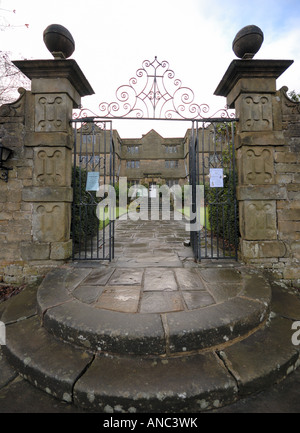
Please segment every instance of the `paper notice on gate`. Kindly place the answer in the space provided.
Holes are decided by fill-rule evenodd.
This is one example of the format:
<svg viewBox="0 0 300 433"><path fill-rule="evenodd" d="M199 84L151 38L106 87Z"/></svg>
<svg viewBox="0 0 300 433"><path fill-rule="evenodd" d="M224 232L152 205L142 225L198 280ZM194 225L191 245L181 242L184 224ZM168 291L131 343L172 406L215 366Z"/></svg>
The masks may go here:
<svg viewBox="0 0 300 433"><path fill-rule="evenodd" d="M210 187L219 187L223 188L224 187L223 174L223 169L221 168L210 168L210 176L209 174L210 180Z"/></svg>
<svg viewBox="0 0 300 433"><path fill-rule="evenodd" d="M99 189L99 172L88 172L87 174L86 191L98 191Z"/></svg>

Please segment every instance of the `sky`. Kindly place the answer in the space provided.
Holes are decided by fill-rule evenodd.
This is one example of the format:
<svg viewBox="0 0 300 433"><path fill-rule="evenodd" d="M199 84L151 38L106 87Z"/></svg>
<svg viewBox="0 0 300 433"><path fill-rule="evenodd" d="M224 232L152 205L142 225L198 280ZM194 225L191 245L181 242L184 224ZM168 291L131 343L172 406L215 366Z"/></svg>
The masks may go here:
<svg viewBox="0 0 300 433"><path fill-rule="evenodd" d="M50 24L61 24L70 31L75 41L75 50L71 57L76 60L95 92L94 96L87 96L82 99L82 106L100 114L98 107L101 102L112 102L116 100L116 91L118 87L129 82L145 60L153 61L156 55L160 62L166 60L183 86L191 88L194 93L194 101L198 104L207 103L210 107L209 115L226 106L226 99L213 94L229 65L236 57L232 49L232 41L239 30L246 25L254 24L261 28L264 34L264 42L260 50L256 55L255 59L285 59L294 60L294 64L277 80L277 88L285 86L300 93L300 0L253 0L249 1L231 0L101 0L51 0L51 2L38 0L0 0L0 24L11 24L0 32L0 49L11 52L11 59L51 59L52 57L43 42L43 31ZM118 130L122 138L139 137L153 128L163 136L183 136L190 123L179 122L127 121L113 121L113 127ZM23 24L29 24L28 28Z"/></svg>

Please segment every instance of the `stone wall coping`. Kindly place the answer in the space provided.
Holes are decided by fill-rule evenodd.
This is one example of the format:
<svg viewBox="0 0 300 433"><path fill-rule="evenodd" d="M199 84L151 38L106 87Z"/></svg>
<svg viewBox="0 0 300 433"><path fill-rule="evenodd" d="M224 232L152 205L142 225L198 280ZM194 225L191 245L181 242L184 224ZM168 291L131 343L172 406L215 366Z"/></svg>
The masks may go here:
<svg viewBox="0 0 300 433"><path fill-rule="evenodd" d="M294 60L270 60L258 59L256 60L233 60L224 75L214 93L214 95L227 97L241 78L254 79L276 79L285 72L287 68L293 64Z"/></svg>
<svg viewBox="0 0 300 433"><path fill-rule="evenodd" d="M13 61L13 64L25 74L30 79L39 79L44 78L48 79L67 78L81 97L94 94L94 91L82 71L77 63L74 59L64 59L48 60L43 59L41 60L19 60Z"/></svg>

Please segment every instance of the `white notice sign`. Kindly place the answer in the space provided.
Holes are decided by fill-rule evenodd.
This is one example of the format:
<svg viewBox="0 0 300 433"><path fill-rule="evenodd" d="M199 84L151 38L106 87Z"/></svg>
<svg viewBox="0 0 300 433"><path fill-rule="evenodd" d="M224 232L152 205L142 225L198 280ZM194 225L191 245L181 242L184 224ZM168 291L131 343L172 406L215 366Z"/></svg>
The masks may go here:
<svg viewBox="0 0 300 433"><path fill-rule="evenodd" d="M87 174L86 191L98 191L99 189L99 172L88 172Z"/></svg>
<svg viewBox="0 0 300 433"><path fill-rule="evenodd" d="M224 187L223 176L223 169L221 168L210 168L210 187L219 187L223 188Z"/></svg>

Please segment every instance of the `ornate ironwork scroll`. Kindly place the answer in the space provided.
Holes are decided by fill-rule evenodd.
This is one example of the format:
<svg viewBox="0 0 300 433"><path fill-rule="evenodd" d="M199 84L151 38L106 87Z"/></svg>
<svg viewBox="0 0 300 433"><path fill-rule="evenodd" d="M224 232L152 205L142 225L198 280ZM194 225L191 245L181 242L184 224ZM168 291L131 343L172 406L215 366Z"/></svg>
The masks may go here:
<svg viewBox="0 0 300 433"><path fill-rule="evenodd" d="M111 103L103 102L99 104L100 114L96 114L86 109L82 109L75 117L86 117L93 115L102 118L123 118L176 120L180 119L193 120L202 120L211 117L228 118L233 117L225 108L218 111L212 116L208 116L209 110L208 104L198 104L194 102L194 93L190 88L182 86L182 81L175 77L174 71L169 68L169 63L166 61L159 62L156 56L152 63L148 60L143 61L142 66L136 72L136 76L129 79L129 84L120 86L116 91L116 96L117 100Z"/></svg>

